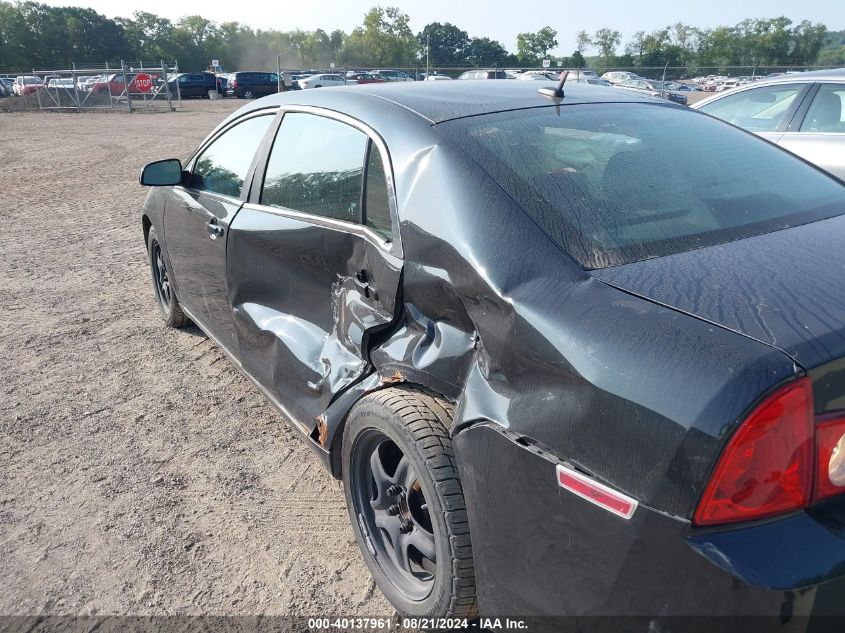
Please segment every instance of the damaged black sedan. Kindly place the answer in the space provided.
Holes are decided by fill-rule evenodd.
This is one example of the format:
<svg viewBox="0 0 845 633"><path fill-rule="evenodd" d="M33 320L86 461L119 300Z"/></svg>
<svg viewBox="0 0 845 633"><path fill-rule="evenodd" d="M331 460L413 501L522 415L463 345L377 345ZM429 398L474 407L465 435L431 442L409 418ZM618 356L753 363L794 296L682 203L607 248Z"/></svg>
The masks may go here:
<svg viewBox="0 0 845 633"><path fill-rule="evenodd" d="M786 623L790 616L845 611L845 362L845 185L767 142L703 114L633 93L574 84L562 98L549 98L527 82L425 83L292 92L252 102L226 119L185 163L173 159L147 165L140 180L152 188L141 216L156 297L167 324L177 327L193 322L215 340L279 410L344 486L353 530L379 588L403 615L468 617L480 614L774 615Z"/></svg>

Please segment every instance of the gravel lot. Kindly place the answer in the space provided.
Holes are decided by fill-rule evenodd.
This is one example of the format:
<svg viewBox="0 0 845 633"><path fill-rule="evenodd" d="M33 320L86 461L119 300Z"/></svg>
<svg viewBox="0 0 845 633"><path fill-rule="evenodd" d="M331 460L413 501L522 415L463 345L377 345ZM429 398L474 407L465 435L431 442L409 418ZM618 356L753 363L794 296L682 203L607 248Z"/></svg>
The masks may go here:
<svg viewBox="0 0 845 633"><path fill-rule="evenodd" d="M169 330L161 322L154 303L138 214L146 193L136 182L142 164L161 157L185 157L216 123L243 101L187 101L183 112L163 114L86 114L0 113L0 186L4 219L0 245L0 399L0 614L208 614L389 615L393 612L372 581L351 533L341 488L254 387L198 329Z"/></svg>

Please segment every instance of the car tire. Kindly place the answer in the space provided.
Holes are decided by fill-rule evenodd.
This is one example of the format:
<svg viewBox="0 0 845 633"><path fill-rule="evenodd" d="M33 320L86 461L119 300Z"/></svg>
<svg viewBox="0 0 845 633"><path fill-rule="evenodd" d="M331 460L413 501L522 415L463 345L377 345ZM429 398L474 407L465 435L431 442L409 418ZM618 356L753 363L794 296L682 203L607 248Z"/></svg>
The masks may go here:
<svg viewBox="0 0 845 633"><path fill-rule="evenodd" d="M242 94L244 98L248 99L252 99L254 97L254 93L252 89L246 88L248 89L244 89Z"/></svg>
<svg viewBox="0 0 845 633"><path fill-rule="evenodd" d="M154 290L162 317L169 327L180 328L190 324L190 320L182 309L171 282L172 276L168 268L155 230L151 228L148 233L147 250Z"/></svg>
<svg viewBox="0 0 845 633"><path fill-rule="evenodd" d="M323 86L319 85L315 85L314 88L317 89L315 88L320 88Z"/></svg>
<svg viewBox="0 0 845 633"><path fill-rule="evenodd" d="M448 429L453 413L453 406L444 399L421 389L408 387L391 387L368 394L357 403L348 416L343 434L342 463L344 489L353 529L366 563L381 591L402 616L476 618L478 613L470 532L461 483Z"/></svg>

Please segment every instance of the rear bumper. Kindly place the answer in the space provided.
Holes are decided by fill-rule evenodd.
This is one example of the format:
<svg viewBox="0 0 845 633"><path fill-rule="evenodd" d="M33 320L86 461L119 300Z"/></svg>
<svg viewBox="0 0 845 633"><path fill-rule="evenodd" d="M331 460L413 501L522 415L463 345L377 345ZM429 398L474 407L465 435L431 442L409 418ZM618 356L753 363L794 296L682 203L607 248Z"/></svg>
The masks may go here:
<svg viewBox="0 0 845 633"><path fill-rule="evenodd" d="M640 505L628 521L584 500L557 485L556 458L534 447L516 443L518 436L492 425L477 425L457 433L454 444L461 471L472 534L478 598L483 615L636 616L651 618L734 616L771 616L791 630L803 630L809 615L845 616L845 517L841 520L830 510L799 514L739 528L705 531L692 528L689 523Z"/></svg>

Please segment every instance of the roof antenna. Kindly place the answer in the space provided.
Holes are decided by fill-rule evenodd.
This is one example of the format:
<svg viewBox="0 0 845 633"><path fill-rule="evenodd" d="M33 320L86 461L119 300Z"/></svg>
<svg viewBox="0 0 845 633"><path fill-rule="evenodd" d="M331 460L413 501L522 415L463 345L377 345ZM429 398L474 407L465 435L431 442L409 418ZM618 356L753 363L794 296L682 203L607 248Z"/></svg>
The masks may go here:
<svg viewBox="0 0 845 633"><path fill-rule="evenodd" d="M565 70L559 76L560 80L558 86L555 88L548 88L548 87L539 89L538 92L544 96L556 99L563 99L565 95L563 88L569 73L569 70Z"/></svg>

